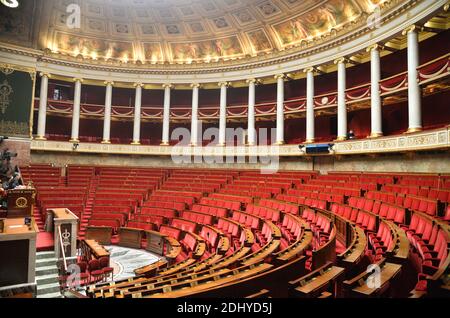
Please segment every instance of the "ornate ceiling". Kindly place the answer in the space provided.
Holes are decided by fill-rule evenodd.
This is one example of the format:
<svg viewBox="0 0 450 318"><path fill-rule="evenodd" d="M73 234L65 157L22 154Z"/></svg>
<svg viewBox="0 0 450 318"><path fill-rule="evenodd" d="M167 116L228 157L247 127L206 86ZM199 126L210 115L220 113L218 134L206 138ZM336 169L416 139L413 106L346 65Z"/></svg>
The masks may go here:
<svg viewBox="0 0 450 318"><path fill-rule="evenodd" d="M392 3L402 1L383 0L185 0L22 0L17 10L0 6L0 41L41 50L49 50L62 56L76 56L101 62L106 60L126 62L159 63L205 63L264 56L288 49L296 49L301 50L303 46L320 38L335 37L367 24L368 18L379 8L384 9ZM72 19L74 11L66 12L70 4L78 4L80 9L80 26L74 28L66 22L77 22Z"/></svg>

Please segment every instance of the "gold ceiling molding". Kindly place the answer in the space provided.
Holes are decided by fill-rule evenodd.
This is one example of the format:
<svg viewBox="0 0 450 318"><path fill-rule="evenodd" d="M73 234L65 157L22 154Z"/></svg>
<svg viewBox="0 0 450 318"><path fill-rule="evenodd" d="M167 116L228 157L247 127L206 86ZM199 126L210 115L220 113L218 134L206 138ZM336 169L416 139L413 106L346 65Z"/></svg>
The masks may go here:
<svg viewBox="0 0 450 318"><path fill-rule="evenodd" d="M8 75L12 73L17 70L17 71L21 71L26 72L33 76L36 72L36 69L31 67L27 67L19 65L7 63L0 63L0 72L5 73L3 74Z"/></svg>
<svg viewBox="0 0 450 318"><path fill-rule="evenodd" d="M228 60L219 60L218 62L181 64L168 62L154 63L136 63L131 60L127 63L110 59L106 61L99 59L86 58L79 54L75 56L57 54L47 50L40 50L0 43L0 51L21 55L33 57L42 65L57 65L87 70L138 75L167 76L207 74L246 71L291 62L303 58L308 59L312 56L331 49L335 49L371 31L370 27L365 24L362 17L359 22L355 21L346 29L341 29L342 35L335 30L329 31L336 36L326 35L317 38L301 47L297 45L280 51L276 50L268 54L246 57L242 59ZM380 24L386 23L407 12L411 8L423 1L417 0L391 0L384 2ZM317 7L330 1L325 0L319 3L315 1ZM275 21L275 18L267 21ZM1 36L0 41L3 42Z"/></svg>
<svg viewBox="0 0 450 318"><path fill-rule="evenodd" d="M42 26L29 42L17 41L21 32L32 25L22 18L22 26L0 36L1 41L41 50L43 59L63 59L75 64L100 65L108 68L157 69L162 66L166 69L182 69L213 68L238 65L249 62L258 64L267 60L278 60L284 56L302 52L314 55L316 46L323 46L323 50L352 38L347 35L359 29L367 29L367 18L377 10L384 14L399 5L408 6L418 1L412 0L255 0L192 0L139 1L131 0L116 1L108 0L93 0L80 2L82 22L78 30L67 26L66 0L30 0L22 9L24 14L37 20L34 24ZM16 16L14 21L4 21L14 25L21 11L12 11Z"/></svg>

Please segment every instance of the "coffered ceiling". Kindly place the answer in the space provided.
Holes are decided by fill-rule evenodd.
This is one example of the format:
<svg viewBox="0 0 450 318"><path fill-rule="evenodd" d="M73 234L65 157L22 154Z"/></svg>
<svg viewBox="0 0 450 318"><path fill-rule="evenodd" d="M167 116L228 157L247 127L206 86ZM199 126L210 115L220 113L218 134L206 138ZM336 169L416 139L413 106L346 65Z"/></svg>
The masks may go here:
<svg viewBox="0 0 450 318"><path fill-rule="evenodd" d="M146 63L210 63L268 55L288 49L297 48L301 50L304 45L318 38L335 37L368 23L376 22L376 14L394 4L400 4L399 0L219 0L21 0L18 8L9 8L0 5L0 41L55 53L65 56L76 56L101 62L110 60L114 61Z"/></svg>

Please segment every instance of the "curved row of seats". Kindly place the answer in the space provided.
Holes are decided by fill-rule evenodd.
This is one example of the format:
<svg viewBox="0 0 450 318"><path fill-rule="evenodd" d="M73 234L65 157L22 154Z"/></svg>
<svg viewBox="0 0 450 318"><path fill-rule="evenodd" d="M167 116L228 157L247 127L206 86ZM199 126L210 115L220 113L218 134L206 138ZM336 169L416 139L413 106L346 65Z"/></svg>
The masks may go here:
<svg viewBox="0 0 450 318"><path fill-rule="evenodd" d="M351 258L360 259L363 244L367 246L366 253L384 270L392 269L390 261L403 262L405 242L411 241L411 249L420 257L421 275L428 275L424 280L429 283L428 266L434 267L434 274L439 273L447 260L448 251L445 242L446 229L440 226L415 223L419 216L429 215L429 219L438 222L446 218L443 212L449 210L444 200L446 191L434 191L440 199L394 192L396 201L392 202L393 195L386 195L386 185L393 184L410 187L434 185L434 181L419 185L411 185L409 179L395 176L351 174L347 175L333 174L326 176L307 174L301 180L295 180L295 176L276 175L272 180L268 176L260 177L255 172L218 172L217 176L211 171L174 170L161 178L160 189L149 189L149 196L127 212L106 210L104 202L95 200L93 208L98 207L104 211L92 212L92 220L95 224L109 215L119 229L124 223L137 228L148 227L180 240L183 252L174 266L158 273L164 276L173 273L186 273L194 268L200 270L222 269L227 266L242 267L246 264L262 265L269 263L268 272L278 269L277 256L292 251L290 260L304 258L304 269L324 280L326 275L315 271L325 265L326 271L332 269L321 259L323 251L333 251L334 258L339 256L337 261L345 265L345 274L350 273ZM337 226L340 221L351 235L345 238L343 247L339 247L340 255L336 251ZM227 241L220 238L227 238L229 247L223 256L217 254L218 243ZM198 260L194 259L196 247L201 240L206 247ZM307 235L311 233L311 242L308 247L302 246L303 253L295 253ZM357 275L352 275L348 281L347 287L357 294L358 287L353 280ZM140 293L140 297L166 293L153 291L146 294ZM169 294L178 295L183 294L174 288ZM126 205L127 201L118 200L119 206ZM188 207L186 198L191 198L192 206ZM180 205L174 200L179 200L186 204ZM334 184L337 194L332 193ZM113 180L107 172L108 180ZM300 214L302 223L297 219ZM305 230L305 223L310 230ZM376 292L382 294L384 289Z"/></svg>
<svg viewBox="0 0 450 318"><path fill-rule="evenodd" d="M232 237L237 237L239 230L239 224L235 222L234 223L227 219L218 219L217 227L228 233ZM253 254L246 255L248 256L242 260L245 262L255 264L252 262L257 262L255 259L265 258L263 252L270 253L273 251L271 250L267 251L270 247L262 248L252 253ZM258 233L260 237L264 237L267 242L270 238L274 238L274 232L270 229L274 229L265 223L264 224L261 229L261 232ZM234 214L238 215L238 211L234 212ZM244 242L243 246L247 244ZM272 245L272 249L274 249L273 244ZM279 239L280 234L278 234Z"/></svg>

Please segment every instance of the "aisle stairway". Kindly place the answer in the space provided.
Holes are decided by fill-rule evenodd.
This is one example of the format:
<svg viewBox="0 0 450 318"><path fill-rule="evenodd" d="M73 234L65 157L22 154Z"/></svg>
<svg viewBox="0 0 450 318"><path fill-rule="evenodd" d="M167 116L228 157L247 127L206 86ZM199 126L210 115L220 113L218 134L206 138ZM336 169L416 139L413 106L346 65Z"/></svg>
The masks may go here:
<svg viewBox="0 0 450 318"><path fill-rule="evenodd" d="M90 181L86 203L83 214L82 215L80 223L80 227L79 231L78 236L79 239L83 239L86 231L86 227L88 226L89 220L92 214L92 209L99 180L99 176L93 176Z"/></svg>
<svg viewBox="0 0 450 318"><path fill-rule="evenodd" d="M43 232L44 230L44 226L45 222L39 208L35 206L34 205L32 214L35 220L37 227L38 225L39 232Z"/></svg>
<svg viewBox="0 0 450 318"><path fill-rule="evenodd" d="M36 255L36 272L37 294L37 298L62 298L60 291L60 288L58 280L58 270L56 265L57 259L56 259L54 251L47 251L45 252L38 252Z"/></svg>
<svg viewBox="0 0 450 318"><path fill-rule="evenodd" d="M54 246L53 233L49 232L46 232L44 228L45 226L45 222L44 218L41 213L39 208L35 206L33 209L33 216L35 219L36 224L38 228L37 238L36 243L36 248L38 252L45 251L50 251L54 249Z"/></svg>

